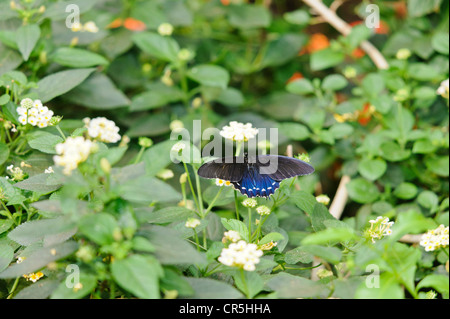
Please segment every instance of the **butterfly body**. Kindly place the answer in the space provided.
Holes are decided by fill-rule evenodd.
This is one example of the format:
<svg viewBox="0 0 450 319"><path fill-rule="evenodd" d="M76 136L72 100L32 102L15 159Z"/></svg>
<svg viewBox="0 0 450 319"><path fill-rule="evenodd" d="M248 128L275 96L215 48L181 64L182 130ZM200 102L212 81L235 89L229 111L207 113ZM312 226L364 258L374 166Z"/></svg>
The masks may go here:
<svg viewBox="0 0 450 319"><path fill-rule="evenodd" d="M235 189L239 190L244 195L251 197L268 197L273 194L279 187L282 180L292 177L310 174L314 172L314 168L309 164L297 159L289 157L276 155L271 155L247 156L245 153L244 157L227 157L208 162L202 165L198 171L199 176L206 178L216 178L232 182Z"/></svg>

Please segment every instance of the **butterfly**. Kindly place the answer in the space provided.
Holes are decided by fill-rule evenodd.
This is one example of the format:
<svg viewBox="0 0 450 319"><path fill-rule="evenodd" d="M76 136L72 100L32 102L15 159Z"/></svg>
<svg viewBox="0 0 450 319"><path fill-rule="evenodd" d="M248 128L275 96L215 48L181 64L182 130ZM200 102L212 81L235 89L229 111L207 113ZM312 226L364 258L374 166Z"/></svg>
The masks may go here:
<svg viewBox="0 0 450 319"><path fill-rule="evenodd" d="M293 177L312 174L315 170L310 164L295 158L278 155L267 155L249 156L245 152L244 156L236 157L226 157L207 162L200 167L198 171L200 177L213 179L212 178L220 179L231 182L235 189L239 190L244 195L251 197L263 197L267 198L275 192L279 187L282 180Z"/></svg>

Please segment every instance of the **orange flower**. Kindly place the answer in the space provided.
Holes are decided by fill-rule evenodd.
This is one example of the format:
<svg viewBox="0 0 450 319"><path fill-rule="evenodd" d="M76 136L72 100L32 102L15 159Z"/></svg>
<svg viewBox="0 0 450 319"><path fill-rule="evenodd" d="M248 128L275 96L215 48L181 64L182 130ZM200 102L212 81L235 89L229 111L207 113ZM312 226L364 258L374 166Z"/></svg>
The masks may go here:
<svg viewBox="0 0 450 319"><path fill-rule="evenodd" d="M394 3L393 4L394 10L396 15L399 19L403 19L406 18L408 12L407 11L407 6L405 1L398 1Z"/></svg>
<svg viewBox="0 0 450 319"><path fill-rule="evenodd" d="M293 81L304 78L305 77L301 74L303 73L297 72L296 72L288 79L287 83L293 82Z"/></svg>
<svg viewBox="0 0 450 319"><path fill-rule="evenodd" d="M122 26L122 19L120 18L118 18L116 19L107 26L107 28L111 28L112 29L117 28L121 26Z"/></svg>
<svg viewBox="0 0 450 319"><path fill-rule="evenodd" d="M228 6L230 4L230 0L221 0L221 3L226 6Z"/></svg>
<svg viewBox="0 0 450 319"><path fill-rule="evenodd" d="M126 18L124 21L120 18L118 18L108 25L108 28L115 29L113 28L118 28L122 26L129 30L134 31L142 31L146 29L146 27L145 23L139 20L132 18Z"/></svg>
<svg viewBox="0 0 450 319"><path fill-rule="evenodd" d="M139 20L132 18L127 18L124 23L124 27L129 30L134 31L142 31L146 29L146 27L145 23Z"/></svg>
<svg viewBox="0 0 450 319"><path fill-rule="evenodd" d="M361 58L365 56L365 51L359 48L356 48L352 51L351 56L356 59L357 59Z"/></svg>
<svg viewBox="0 0 450 319"><path fill-rule="evenodd" d="M385 22L381 20L380 23L379 27L375 28L375 33L378 34L388 34L390 30L388 24ZM363 21L355 21L348 24L352 27L359 25L363 23Z"/></svg>
<svg viewBox="0 0 450 319"><path fill-rule="evenodd" d="M374 107L369 104L371 103L365 103L363 107L363 110L358 112L358 121L361 125L365 126L370 122L372 115L374 111Z"/></svg>
<svg viewBox="0 0 450 319"><path fill-rule="evenodd" d="M315 33L313 34L312 34L308 43L299 53L299 55L301 55L307 53L311 53L322 50L329 47L330 45L329 38L328 40L327 36L321 33Z"/></svg>

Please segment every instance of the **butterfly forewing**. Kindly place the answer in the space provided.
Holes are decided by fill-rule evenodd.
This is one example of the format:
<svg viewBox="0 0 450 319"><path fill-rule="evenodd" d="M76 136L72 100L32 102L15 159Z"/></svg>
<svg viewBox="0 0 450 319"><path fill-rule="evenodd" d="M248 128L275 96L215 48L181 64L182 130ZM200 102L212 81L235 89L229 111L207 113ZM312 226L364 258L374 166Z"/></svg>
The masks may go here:
<svg viewBox="0 0 450 319"><path fill-rule="evenodd" d="M295 158L277 155L259 155L256 160L260 170L260 174L267 175L274 180L279 181L292 177L306 175L310 174L314 172L314 168L309 164L300 160Z"/></svg>
<svg viewBox="0 0 450 319"><path fill-rule="evenodd" d="M217 178L228 181L233 182L238 182L242 179L247 166L244 161L243 157L226 157L220 159L214 160L206 163L199 168L198 172L199 176L206 178Z"/></svg>

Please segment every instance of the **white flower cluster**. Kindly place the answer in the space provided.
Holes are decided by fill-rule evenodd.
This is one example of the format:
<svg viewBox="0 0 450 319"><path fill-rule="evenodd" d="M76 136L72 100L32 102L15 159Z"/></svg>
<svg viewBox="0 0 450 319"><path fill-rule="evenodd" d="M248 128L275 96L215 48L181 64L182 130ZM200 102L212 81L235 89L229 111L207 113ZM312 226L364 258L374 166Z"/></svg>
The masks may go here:
<svg viewBox="0 0 450 319"><path fill-rule="evenodd" d="M394 223L393 221L389 221L389 218L380 216L378 216L375 220L371 220L368 222L372 225L368 231L369 236L370 236L373 243L375 243L375 239L380 239L384 237L384 236L388 236L392 234L392 232L391 228Z"/></svg>
<svg viewBox="0 0 450 319"><path fill-rule="evenodd" d="M95 148L95 143L80 136L76 137L68 137L64 143L60 143L56 145L56 153L59 154L52 157L56 165L64 167L63 174L70 175L73 170L77 168L80 163L86 161L91 152L93 152Z"/></svg>
<svg viewBox="0 0 450 319"><path fill-rule="evenodd" d="M323 204L324 205L328 205L330 201L330 199L326 194L322 194L317 196L316 197L316 201Z"/></svg>
<svg viewBox="0 0 450 319"><path fill-rule="evenodd" d="M84 24L84 25L78 22L79 23L74 23L71 29L73 33L74 32L85 32L96 33L100 30L99 29L95 23L96 22L90 21L89 21Z"/></svg>
<svg viewBox="0 0 450 319"><path fill-rule="evenodd" d="M185 227L194 229L195 228L201 224L201 221L199 219L195 218L190 218L186 221L185 226Z"/></svg>
<svg viewBox="0 0 450 319"><path fill-rule="evenodd" d="M173 145L172 149L170 150L178 153L186 148L186 144L185 143L180 141Z"/></svg>
<svg viewBox="0 0 450 319"><path fill-rule="evenodd" d="M236 231L232 230L228 230L230 231L225 232L223 237L222 242L225 243L228 241L235 243L241 239L240 234Z"/></svg>
<svg viewBox="0 0 450 319"><path fill-rule="evenodd" d="M227 139L240 142L248 140L255 137L258 133L258 129L252 127L252 124L250 123L243 124L236 121L231 121L228 126L224 126L220 132L220 135Z"/></svg>
<svg viewBox="0 0 450 319"><path fill-rule="evenodd" d="M21 101L20 106L16 110L19 115L19 122L23 125L30 124L33 126L37 126L41 128L44 128L48 126L54 114L55 113L47 108L49 107L44 106L40 100L33 100L29 98L26 98Z"/></svg>
<svg viewBox="0 0 450 319"><path fill-rule="evenodd" d="M120 129L116 125L114 121L109 120L104 117L99 117L92 119L88 118L82 119L88 131L89 136L102 142L109 143L115 143L120 141L121 137L118 133Z"/></svg>
<svg viewBox="0 0 450 319"><path fill-rule="evenodd" d="M450 93L449 83L449 79L445 80L446 81L441 82L440 86L437 90L436 93L447 99L449 99Z"/></svg>
<svg viewBox="0 0 450 319"><path fill-rule="evenodd" d="M161 24L160 24L157 30L160 35L163 36L168 36L172 35L174 28L170 23L163 23Z"/></svg>
<svg viewBox="0 0 450 319"><path fill-rule="evenodd" d="M252 198L248 198L246 199L242 202L242 204L243 206L248 208L252 208L256 207L258 203L256 202L258 201Z"/></svg>
<svg viewBox="0 0 450 319"><path fill-rule="evenodd" d="M449 244L449 226L445 227L442 223L439 227L433 230L430 230L422 236L420 243L420 245L424 247L426 251L433 251L442 247L447 247Z"/></svg>
<svg viewBox="0 0 450 319"><path fill-rule="evenodd" d="M256 208L257 213L263 216L264 215L269 215L271 212L270 208L264 205L262 205Z"/></svg>
<svg viewBox="0 0 450 319"><path fill-rule="evenodd" d="M228 247L223 249L219 258L218 257L218 261L223 264L228 266L237 267L241 268L247 271L253 271L257 268L254 266L260 262L260 258L263 254L263 250L258 249L257 244L247 243L243 240L238 241L240 242L230 244Z"/></svg>
<svg viewBox="0 0 450 319"><path fill-rule="evenodd" d="M230 181L227 181L220 179L217 178L215 183L216 183L217 186L230 186L232 185Z"/></svg>

